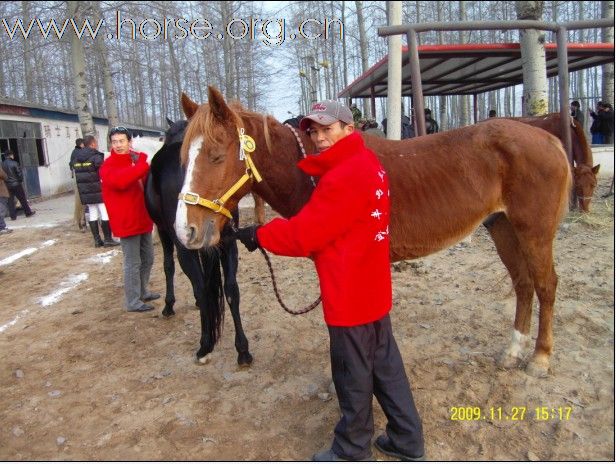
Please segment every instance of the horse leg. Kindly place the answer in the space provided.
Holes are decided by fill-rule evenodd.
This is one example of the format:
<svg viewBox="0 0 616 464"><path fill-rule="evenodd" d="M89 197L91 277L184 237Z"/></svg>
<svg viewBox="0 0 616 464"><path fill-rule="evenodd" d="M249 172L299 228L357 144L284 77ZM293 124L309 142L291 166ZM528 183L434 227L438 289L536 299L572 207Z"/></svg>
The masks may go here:
<svg viewBox="0 0 616 464"><path fill-rule="evenodd" d="M553 317L556 289L558 280L553 263L552 248L553 244L549 234L542 230L528 237L524 230L518 232L521 248L525 255L527 264L534 283L534 288L539 300L539 328L533 356L525 369L528 374L537 377L545 377L548 373L550 358L553 346Z"/></svg>
<svg viewBox="0 0 616 464"><path fill-rule="evenodd" d="M163 317L170 317L176 315L173 308L176 300L174 293L174 275L175 271L174 252L174 246L173 241L167 232L159 230L158 233L163 250L164 260L164 270L166 283L165 306L162 312Z"/></svg>
<svg viewBox="0 0 616 464"><path fill-rule="evenodd" d="M255 220L257 224L261 225L265 224L266 220L265 215L265 202L258 194L252 193L255 205L254 212Z"/></svg>
<svg viewBox="0 0 616 464"><path fill-rule="evenodd" d="M248 367L252 364L253 358L249 351L249 344L242 327L240 311L239 307L240 303L240 294L237 282L238 256L237 242L234 240L225 240L220 248L221 252L220 257L224 275L224 293L233 318L235 331L235 346L238 353L238 364L242 367Z"/></svg>
<svg viewBox="0 0 616 464"><path fill-rule="evenodd" d="M183 247L178 247L177 252L179 261L183 271L190 280L197 305L200 311L201 333L200 346L196 354L196 359L199 364L207 364L210 359L208 355L212 352L219 334L219 316L221 312L219 295L223 294L222 290L218 290L221 285L221 279L217 255L215 259L215 266L212 266L214 253L203 253L203 257L199 257L199 251L189 250ZM203 259L203 268L201 260Z"/></svg>
<svg viewBox="0 0 616 464"><path fill-rule="evenodd" d="M517 367L522 359L524 349L530 340L530 325L532 313L533 290L533 282L524 256L520 249L520 245L510 222L503 213L499 213L484 223L494 241L497 251L511 278L516 295L516 311L513 330L510 345L503 353L499 361L502 367L507 368Z"/></svg>

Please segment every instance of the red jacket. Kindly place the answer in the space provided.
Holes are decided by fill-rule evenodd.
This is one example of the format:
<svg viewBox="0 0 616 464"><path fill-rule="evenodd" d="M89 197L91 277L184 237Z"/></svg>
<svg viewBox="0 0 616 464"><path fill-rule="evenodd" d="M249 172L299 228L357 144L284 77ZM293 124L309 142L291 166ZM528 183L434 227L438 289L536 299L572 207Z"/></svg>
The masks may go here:
<svg viewBox="0 0 616 464"><path fill-rule="evenodd" d="M392 294L389 252L389 217L390 207L388 178L382 166L373 152L367 149L359 133L355 132L339 141L327 150L317 155L309 157L299 162L298 166L309 175L322 176L309 201L296 216L289 219L277 218L257 230L257 237L261 246L275 254L300 257L310 257L314 260L320 283L325 322L331 326L355 326L375 321L388 314L392 304Z"/></svg>
<svg viewBox="0 0 616 464"><path fill-rule="evenodd" d="M110 224L113 234L121 238L152 232L153 223L146 209L144 194L144 184L149 168L147 157L145 153L118 154L112 150L110 155L101 166L99 172L101 180L103 198L109 217ZM133 163L131 155L138 155L137 161Z"/></svg>

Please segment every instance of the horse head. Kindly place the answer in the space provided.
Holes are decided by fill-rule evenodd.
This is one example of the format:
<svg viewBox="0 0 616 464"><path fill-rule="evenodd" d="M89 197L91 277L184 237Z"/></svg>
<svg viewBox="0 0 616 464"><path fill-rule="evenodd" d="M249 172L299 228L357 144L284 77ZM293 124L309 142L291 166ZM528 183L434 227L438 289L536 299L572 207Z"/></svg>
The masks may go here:
<svg viewBox="0 0 616 464"><path fill-rule="evenodd" d="M574 168L574 185L576 198L580 209L586 213L590 211L590 203L597 184L597 180L596 176L599 170L600 166L599 164L593 167L581 163Z"/></svg>
<svg viewBox="0 0 616 464"><path fill-rule="evenodd" d="M260 178L249 154L254 150L254 141L244 133L244 124L239 114L226 103L221 93L213 87L208 87L208 103L198 106L183 94L182 101L183 109L190 121L187 127L181 152L182 165L187 169L177 208L175 226L177 237L186 248L193 249L216 245L219 241L221 232L225 224L231 217L230 211L237 207L240 199L250 191L253 180Z"/></svg>

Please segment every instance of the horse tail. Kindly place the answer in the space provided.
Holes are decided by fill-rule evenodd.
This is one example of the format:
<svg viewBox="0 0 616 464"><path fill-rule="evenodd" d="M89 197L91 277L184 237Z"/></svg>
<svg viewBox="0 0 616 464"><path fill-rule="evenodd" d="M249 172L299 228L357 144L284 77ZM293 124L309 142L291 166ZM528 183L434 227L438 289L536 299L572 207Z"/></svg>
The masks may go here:
<svg viewBox="0 0 616 464"><path fill-rule="evenodd" d="M566 171L566 176L561 194L560 200L558 206L558 214L557 216L560 223L569 210L569 200L573 182L572 170L568 158L567 154L560 140L551 134L549 134L551 143L559 153L562 158Z"/></svg>
<svg viewBox="0 0 616 464"><path fill-rule="evenodd" d="M202 331L207 331L212 348L215 346L222 332L224 317L224 300L223 283L220 260L220 251L215 247L209 247L208 249L199 251L200 258L204 281L203 309L201 307Z"/></svg>

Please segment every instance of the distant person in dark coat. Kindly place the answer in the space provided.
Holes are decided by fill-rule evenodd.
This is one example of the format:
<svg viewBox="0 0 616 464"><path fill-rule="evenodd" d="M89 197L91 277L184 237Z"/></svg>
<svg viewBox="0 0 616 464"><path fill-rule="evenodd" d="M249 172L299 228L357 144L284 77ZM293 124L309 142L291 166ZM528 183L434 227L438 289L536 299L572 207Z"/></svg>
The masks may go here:
<svg viewBox="0 0 616 464"><path fill-rule="evenodd" d="M73 165L74 163L75 157L80 150L84 148L84 139L78 137L75 141L75 145L74 149L73 149L70 157L69 166L72 172L74 169Z"/></svg>
<svg viewBox="0 0 616 464"><path fill-rule="evenodd" d="M571 115L574 119L578 120L582 127L583 129L584 127L584 115L580 108L580 104L579 101L575 100L573 102L572 100L570 107L571 111Z"/></svg>
<svg viewBox="0 0 616 464"><path fill-rule="evenodd" d="M15 197L18 199L24 211L26 217L30 217L36 213L29 206L23 186L23 174L20 165L15 159L15 154L10 148L5 154L5 159L2 165L4 171L7 175L7 178L5 182L9 192L9 199L8 203L9 213L12 220L16 220L17 216L15 201Z"/></svg>
<svg viewBox="0 0 616 464"><path fill-rule="evenodd" d="M429 108L425 108L424 110L425 116L426 134L431 134L438 133L439 129L438 123L437 123L435 119L432 118L432 114L430 109Z"/></svg>
<svg viewBox="0 0 616 464"><path fill-rule="evenodd" d="M7 228L4 218L8 215L8 204L9 194L8 189L5 182L8 176L0 166L0 234L7 234L12 232L12 230Z"/></svg>
<svg viewBox="0 0 616 464"><path fill-rule="evenodd" d="M98 144L95 136L89 135L84 138L84 143L85 147L76 151L72 164L75 174L78 191L81 203L88 206L89 216L89 224L94 240L94 247L109 246L116 246L120 244L113 240L110 227L108 214L102 198L101 179L100 181L99 170L104 161L104 154L98 150ZM100 238L98 221L100 217L101 227L104 237L104 241Z"/></svg>
<svg viewBox="0 0 616 464"><path fill-rule="evenodd" d="M593 121L591 125L590 130L592 138L592 144L604 144L604 128L603 130L604 119L602 114L603 102L599 101L596 105L596 112L589 109L589 113Z"/></svg>

